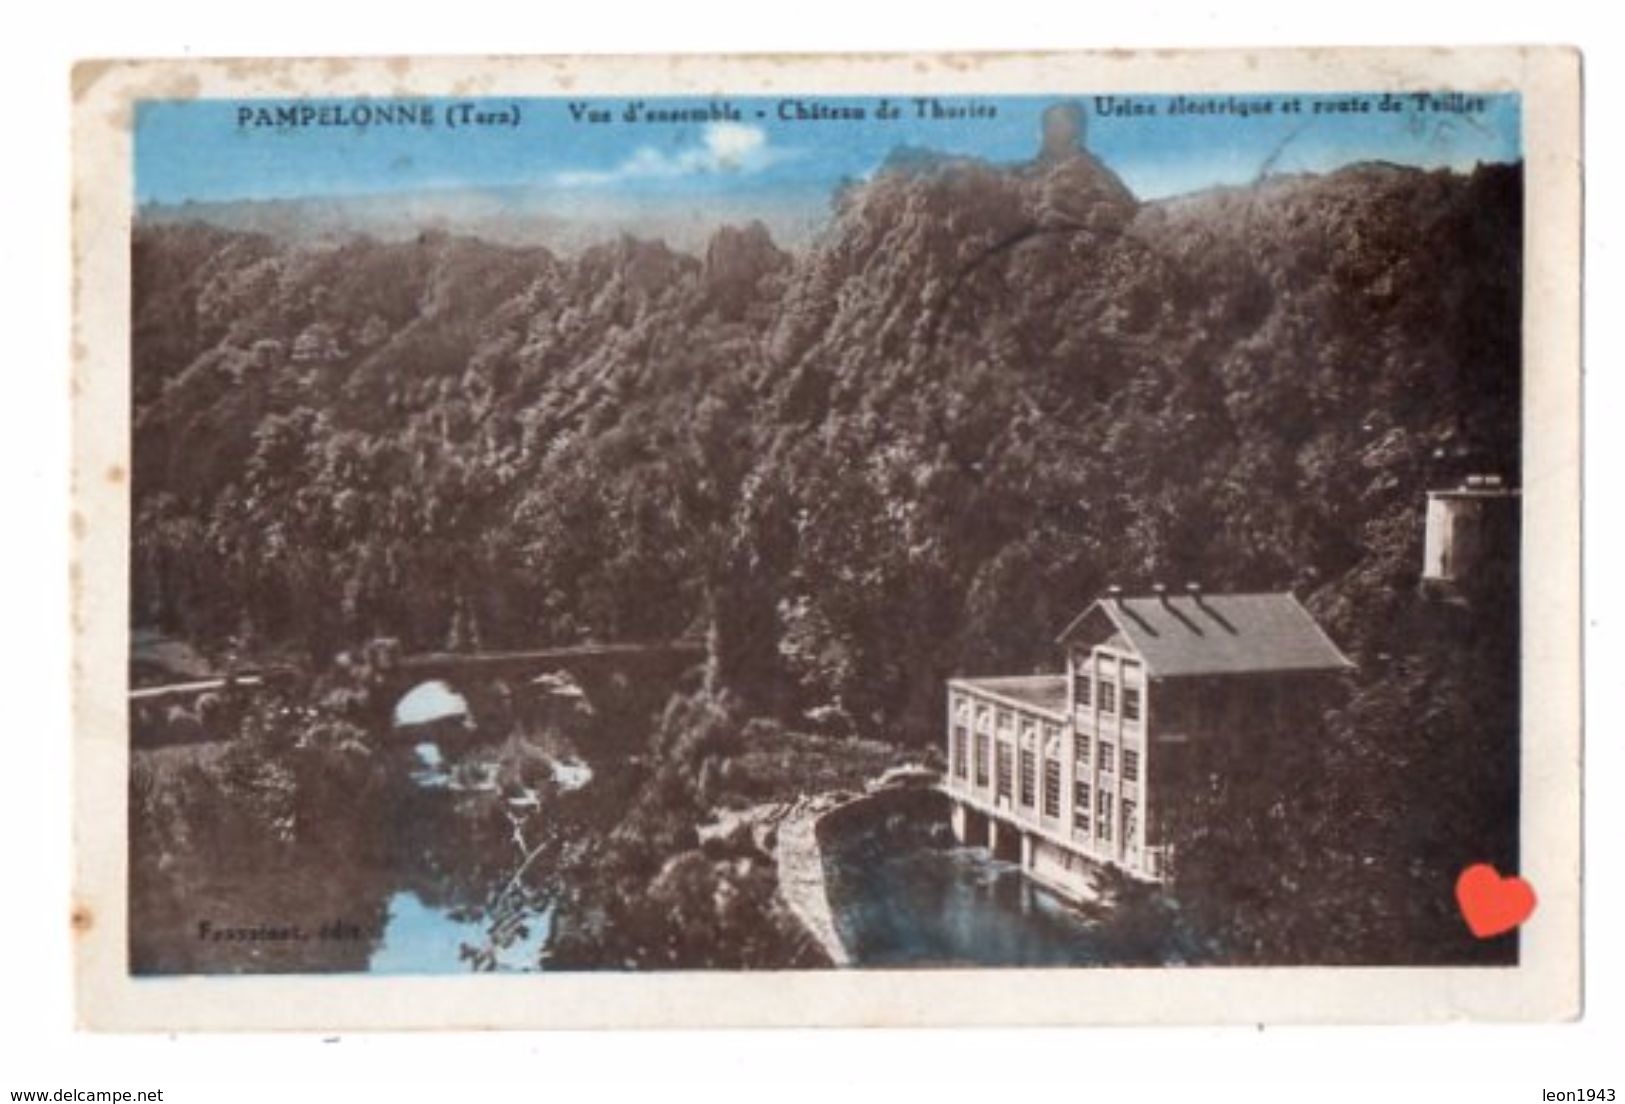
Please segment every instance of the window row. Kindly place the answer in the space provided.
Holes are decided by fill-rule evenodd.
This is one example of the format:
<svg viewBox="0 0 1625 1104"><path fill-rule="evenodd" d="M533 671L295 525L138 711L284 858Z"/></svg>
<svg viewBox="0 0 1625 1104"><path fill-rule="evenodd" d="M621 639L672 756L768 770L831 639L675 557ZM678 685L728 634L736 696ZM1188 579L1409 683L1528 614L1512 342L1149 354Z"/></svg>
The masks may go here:
<svg viewBox="0 0 1625 1104"><path fill-rule="evenodd" d="M1001 736L1015 731L1018 720L1022 738L1027 741L1037 738L1040 722L1036 716L986 704L974 704L971 698L962 694L955 694L953 698L952 719L954 724L970 727L974 720L974 728L979 731L993 732L996 728ZM1043 723L1042 730L1046 741L1058 739L1060 732L1059 726L1052 723Z"/></svg>
<svg viewBox="0 0 1625 1104"><path fill-rule="evenodd" d="M993 752L997 796L1010 799L1013 784L1019 784L1019 799L1022 807L1032 808L1037 796L1038 757L1029 749L1019 751L1018 767L1014 766L1012 748L1002 741L992 748L986 735L975 733L975 774L977 786L988 785L989 750ZM1076 831L1092 834L1097 841L1110 844L1114 833L1113 807L1116 796L1108 788L1095 789L1087 778L1074 780L1072 825ZM1042 814L1051 818L1060 817L1063 778L1060 761L1045 756L1042 771ZM1140 846L1139 804L1125 797L1120 806L1122 844L1129 849ZM961 724L953 728L951 754L953 775L963 779L969 771L966 751L972 735ZM1123 749L1123 772L1126 780L1137 779L1139 756L1133 749ZM1111 761L1114 751L1110 743L1099 745L1103 770Z"/></svg>
<svg viewBox="0 0 1625 1104"><path fill-rule="evenodd" d="M1105 773L1115 773L1117 769L1117 746L1111 742L1103 740L1095 741L1087 733L1077 733L1075 740L1075 753L1076 771L1081 774L1087 772L1091 757L1091 746L1094 745L1099 770ZM1132 748L1123 748L1121 757L1122 775L1125 781L1136 782L1140 780L1140 752Z"/></svg>
<svg viewBox="0 0 1625 1104"><path fill-rule="evenodd" d="M1078 734L1075 741L1076 771L1081 774L1088 771L1093 743L1100 772L1115 773L1117 769L1117 746L1108 741L1093 741L1085 734ZM1023 805L1031 806L1034 800L1037 754L1033 749L1023 747L1020 752L1020 800ZM968 731L963 725L956 725L953 730L951 751L952 773L957 778L967 778L967 755ZM1121 755L1121 774L1126 782L1140 781L1140 752L1133 748L1123 748ZM987 735L977 733L976 756L979 761L977 775L978 785L986 785L986 759L989 743ZM1058 773L1060 765L1047 758L1047 770L1051 765ZM1008 746L1001 743L1000 753L1008 756Z"/></svg>
<svg viewBox="0 0 1625 1104"><path fill-rule="evenodd" d="M1045 817L1058 817L1060 813L1062 782L1061 762L1053 758L1046 757L1043 766L1043 795L1042 812ZM1018 758L1019 772L1019 803L1026 808L1033 808L1037 797L1037 755L1029 749L1021 749ZM1000 744L998 776L1000 783L997 790L998 796L1008 797L1008 791L1004 784L1004 766L1008 758L1008 749Z"/></svg>
<svg viewBox="0 0 1625 1104"><path fill-rule="evenodd" d="M1114 793L1104 788L1095 790L1085 778L1074 782L1072 825L1078 832L1091 833L1091 811L1094 815L1092 834L1098 841L1112 842L1114 829L1113 814ZM1059 817L1061 810L1062 774L1060 762L1046 758L1043 765L1042 811L1045 817ZM1036 776L1036 756L1024 749L1019 755L1020 801L1024 807L1033 807ZM1140 845L1140 828L1137 802L1126 798L1121 803L1121 822L1122 843L1129 849ZM996 749L996 775L998 796L1009 798L1011 784L1011 749L1001 742ZM955 726L953 741L953 772L958 777L966 777L965 753L968 734L962 726ZM986 785L986 740L978 733L976 773L979 785ZM1137 763L1137 755L1131 751L1124 751L1126 776L1132 755Z"/></svg>
<svg viewBox="0 0 1625 1104"><path fill-rule="evenodd" d="M1102 773L1116 773L1118 766L1118 747L1110 741L1092 741L1086 734L1077 734L1075 774L1087 776L1093 743L1098 767ZM1033 808L1036 796L1038 755L1033 749L1024 747L1019 752L1019 802L1024 807ZM1007 741L997 741L994 777L997 797L1011 798L1017 772L1012 762L1012 747ZM1062 782L1061 763L1047 754L1044 760L1044 811L1046 816L1058 816ZM967 778L967 747L970 735L963 725L953 727L950 753L952 774L958 778ZM980 787L988 786L988 763L991 740L987 734L977 732L975 736L975 784ZM1140 752L1132 748L1121 748L1121 772L1124 782L1140 781ZM1077 782L1078 805L1087 807L1087 778Z"/></svg>
<svg viewBox="0 0 1625 1104"><path fill-rule="evenodd" d="M1076 707L1085 710L1098 703L1098 712L1106 716L1118 712L1118 685L1112 681L1094 679L1089 673L1079 673L1074 678L1074 694ZM1121 690L1121 710L1124 721L1136 722L1142 719L1142 691L1140 687L1124 686Z"/></svg>
<svg viewBox="0 0 1625 1104"><path fill-rule="evenodd" d="M1075 784L1073 812L1073 826L1075 830L1087 834L1091 833L1091 810L1094 814L1092 835L1100 842L1111 842L1114 830L1113 811L1114 795L1104 788L1094 792L1086 781ZM1121 803L1121 830L1123 846L1129 849L1137 848L1141 842L1141 830L1138 805L1134 800L1125 798ZM1092 792L1095 800L1091 804Z"/></svg>

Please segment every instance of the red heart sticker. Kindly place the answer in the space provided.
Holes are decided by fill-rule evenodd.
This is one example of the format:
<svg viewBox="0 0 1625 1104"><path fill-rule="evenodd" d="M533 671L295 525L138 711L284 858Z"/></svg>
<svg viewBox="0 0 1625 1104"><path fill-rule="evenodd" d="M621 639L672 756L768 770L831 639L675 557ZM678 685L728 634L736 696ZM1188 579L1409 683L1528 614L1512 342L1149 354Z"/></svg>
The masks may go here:
<svg viewBox="0 0 1625 1104"><path fill-rule="evenodd" d="M1486 939L1514 929L1531 915L1536 905L1536 898L1532 885L1516 875L1503 877L1491 864L1479 863L1468 867L1461 873L1456 884L1456 895L1464 919L1475 936Z"/></svg>

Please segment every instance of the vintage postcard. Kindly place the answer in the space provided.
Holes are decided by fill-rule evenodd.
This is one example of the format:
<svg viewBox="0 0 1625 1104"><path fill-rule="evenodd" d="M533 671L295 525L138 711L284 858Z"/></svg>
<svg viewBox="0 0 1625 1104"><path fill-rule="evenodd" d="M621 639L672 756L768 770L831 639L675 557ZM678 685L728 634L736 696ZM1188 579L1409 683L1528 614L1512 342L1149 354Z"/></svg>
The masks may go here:
<svg viewBox="0 0 1625 1104"><path fill-rule="evenodd" d="M1558 48L927 56L86 61L75 70L77 966L81 1022L110 1029L1256 1022L1570 1018L1580 1013L1579 55Z"/></svg>

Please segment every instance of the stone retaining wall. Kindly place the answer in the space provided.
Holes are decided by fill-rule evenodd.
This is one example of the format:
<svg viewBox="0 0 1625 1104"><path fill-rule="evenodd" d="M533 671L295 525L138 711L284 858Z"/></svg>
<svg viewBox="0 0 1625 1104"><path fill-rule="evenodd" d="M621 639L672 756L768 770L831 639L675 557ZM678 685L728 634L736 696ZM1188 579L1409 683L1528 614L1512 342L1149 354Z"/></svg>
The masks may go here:
<svg viewBox="0 0 1625 1104"><path fill-rule="evenodd" d="M838 805L826 799L799 799L778 825L776 852L780 893L787 905L836 967L852 965L850 956L836 928L826 886L822 848L818 830L821 818Z"/></svg>
<svg viewBox="0 0 1625 1104"><path fill-rule="evenodd" d="M851 955L839 933L829 899L824 860L825 845L831 831L846 831L884 816L917 811L944 800L935 790L920 787L898 786L879 789L863 795L824 795L798 800L778 824L776 853L780 891L787 905L836 966L853 965Z"/></svg>

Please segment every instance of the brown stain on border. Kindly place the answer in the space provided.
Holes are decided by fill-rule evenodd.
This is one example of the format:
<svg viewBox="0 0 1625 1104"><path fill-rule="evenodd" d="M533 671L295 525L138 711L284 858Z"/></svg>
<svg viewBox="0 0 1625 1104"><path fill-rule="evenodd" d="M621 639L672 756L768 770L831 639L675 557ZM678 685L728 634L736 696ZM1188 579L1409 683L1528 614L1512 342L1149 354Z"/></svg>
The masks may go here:
<svg viewBox="0 0 1625 1104"><path fill-rule="evenodd" d="M70 71L70 93L72 101L76 103L83 99L98 82L109 72L125 64L115 60L105 59L86 59L74 63Z"/></svg>

